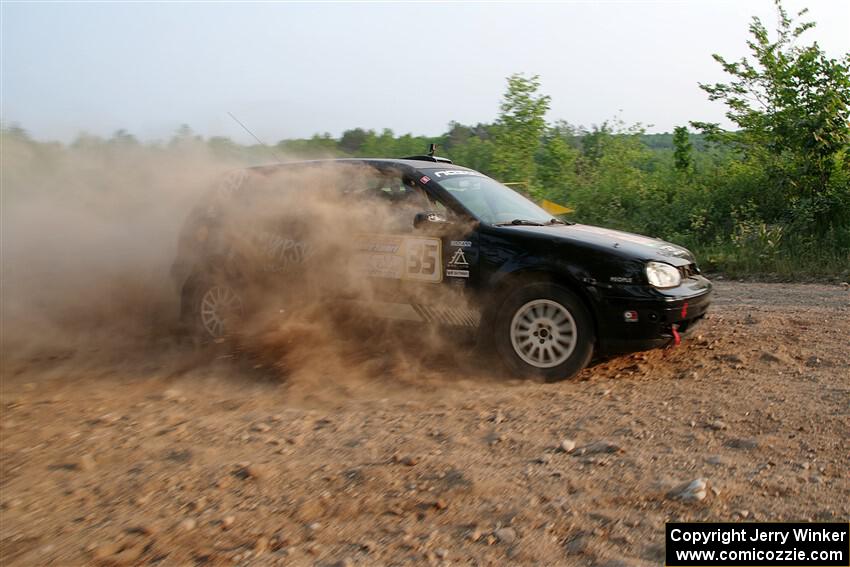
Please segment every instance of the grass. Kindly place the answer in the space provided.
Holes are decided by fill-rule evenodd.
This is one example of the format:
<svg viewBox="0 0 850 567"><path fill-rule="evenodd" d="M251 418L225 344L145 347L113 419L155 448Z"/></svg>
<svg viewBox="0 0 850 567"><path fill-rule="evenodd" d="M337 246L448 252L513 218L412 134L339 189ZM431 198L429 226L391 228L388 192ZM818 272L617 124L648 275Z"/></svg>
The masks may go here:
<svg viewBox="0 0 850 567"><path fill-rule="evenodd" d="M850 281L850 250L829 249L791 250L780 249L768 254L760 250L743 248L731 243L725 243L693 248L702 270L711 273L720 273L727 277L773 281L837 283Z"/></svg>

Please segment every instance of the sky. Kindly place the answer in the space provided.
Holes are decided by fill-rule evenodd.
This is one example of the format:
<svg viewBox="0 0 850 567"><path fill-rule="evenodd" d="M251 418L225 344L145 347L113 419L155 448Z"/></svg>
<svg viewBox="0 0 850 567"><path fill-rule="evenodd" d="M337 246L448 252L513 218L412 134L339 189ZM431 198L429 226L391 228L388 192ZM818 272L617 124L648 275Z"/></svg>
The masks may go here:
<svg viewBox="0 0 850 567"><path fill-rule="evenodd" d="M390 128L397 134L439 135L452 120L466 124L494 121L508 76L513 73L539 74L542 92L552 97L548 118L588 126L618 117L628 124L641 123L652 132L664 132L693 120L724 122L722 104L709 101L697 84L725 79L711 53L734 59L745 55L750 17L759 16L771 28L777 17L771 0L614 1L543 3L373 2L231 3L4 2L1 7L0 118L4 126L19 124L37 139L72 141L81 131L105 137L122 128L145 140L167 139L183 123L204 136L227 136L244 144L253 141L227 114L232 113L266 143L327 132L336 137L350 128ZM785 0L785 7L794 14L807 4L817 27L802 36L806 44L816 40L832 58L850 52L850 0Z"/></svg>

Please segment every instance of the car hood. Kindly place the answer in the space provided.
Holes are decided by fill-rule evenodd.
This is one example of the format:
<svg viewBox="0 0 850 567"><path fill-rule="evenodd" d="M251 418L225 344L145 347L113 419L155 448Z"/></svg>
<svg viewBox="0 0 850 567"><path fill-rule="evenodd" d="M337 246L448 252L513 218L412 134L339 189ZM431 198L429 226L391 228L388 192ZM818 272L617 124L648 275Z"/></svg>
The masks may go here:
<svg viewBox="0 0 850 567"><path fill-rule="evenodd" d="M567 241L576 245L590 246L599 249L609 249L612 253L640 260L654 260L667 263L679 267L695 262L693 254L683 247L658 239L621 231L614 230L590 225L574 224L570 225L526 226L519 225L509 227L510 229L533 234L538 237L550 237L557 241Z"/></svg>

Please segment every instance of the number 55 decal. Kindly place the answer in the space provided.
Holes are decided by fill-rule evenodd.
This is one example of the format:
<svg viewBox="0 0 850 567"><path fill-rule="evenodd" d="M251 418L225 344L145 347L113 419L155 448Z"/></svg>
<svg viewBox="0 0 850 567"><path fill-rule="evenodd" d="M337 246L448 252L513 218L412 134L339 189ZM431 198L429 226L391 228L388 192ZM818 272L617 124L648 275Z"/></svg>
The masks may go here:
<svg viewBox="0 0 850 567"><path fill-rule="evenodd" d="M406 260L405 271L405 279L418 280L436 283L442 281L442 269L441 240L437 238L430 238L408 237L405 241L405 256Z"/></svg>

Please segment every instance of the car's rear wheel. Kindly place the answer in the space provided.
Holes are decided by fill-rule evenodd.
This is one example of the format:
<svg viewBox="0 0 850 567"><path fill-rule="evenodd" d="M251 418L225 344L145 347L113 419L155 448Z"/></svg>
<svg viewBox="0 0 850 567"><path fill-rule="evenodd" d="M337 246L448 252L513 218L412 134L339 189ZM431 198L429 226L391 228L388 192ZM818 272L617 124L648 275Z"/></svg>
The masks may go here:
<svg viewBox="0 0 850 567"><path fill-rule="evenodd" d="M238 286L224 278L204 277L196 283L191 294L191 304L187 314L188 321L195 335L199 338L209 340L223 339L233 334L244 319L246 310L245 299Z"/></svg>
<svg viewBox="0 0 850 567"><path fill-rule="evenodd" d="M572 378L590 362L595 340L593 325L589 313L579 298L565 287L547 282L537 282L518 288L508 295L497 314L494 327L496 347L502 359L515 374L524 377L538 377L550 382Z"/></svg>

